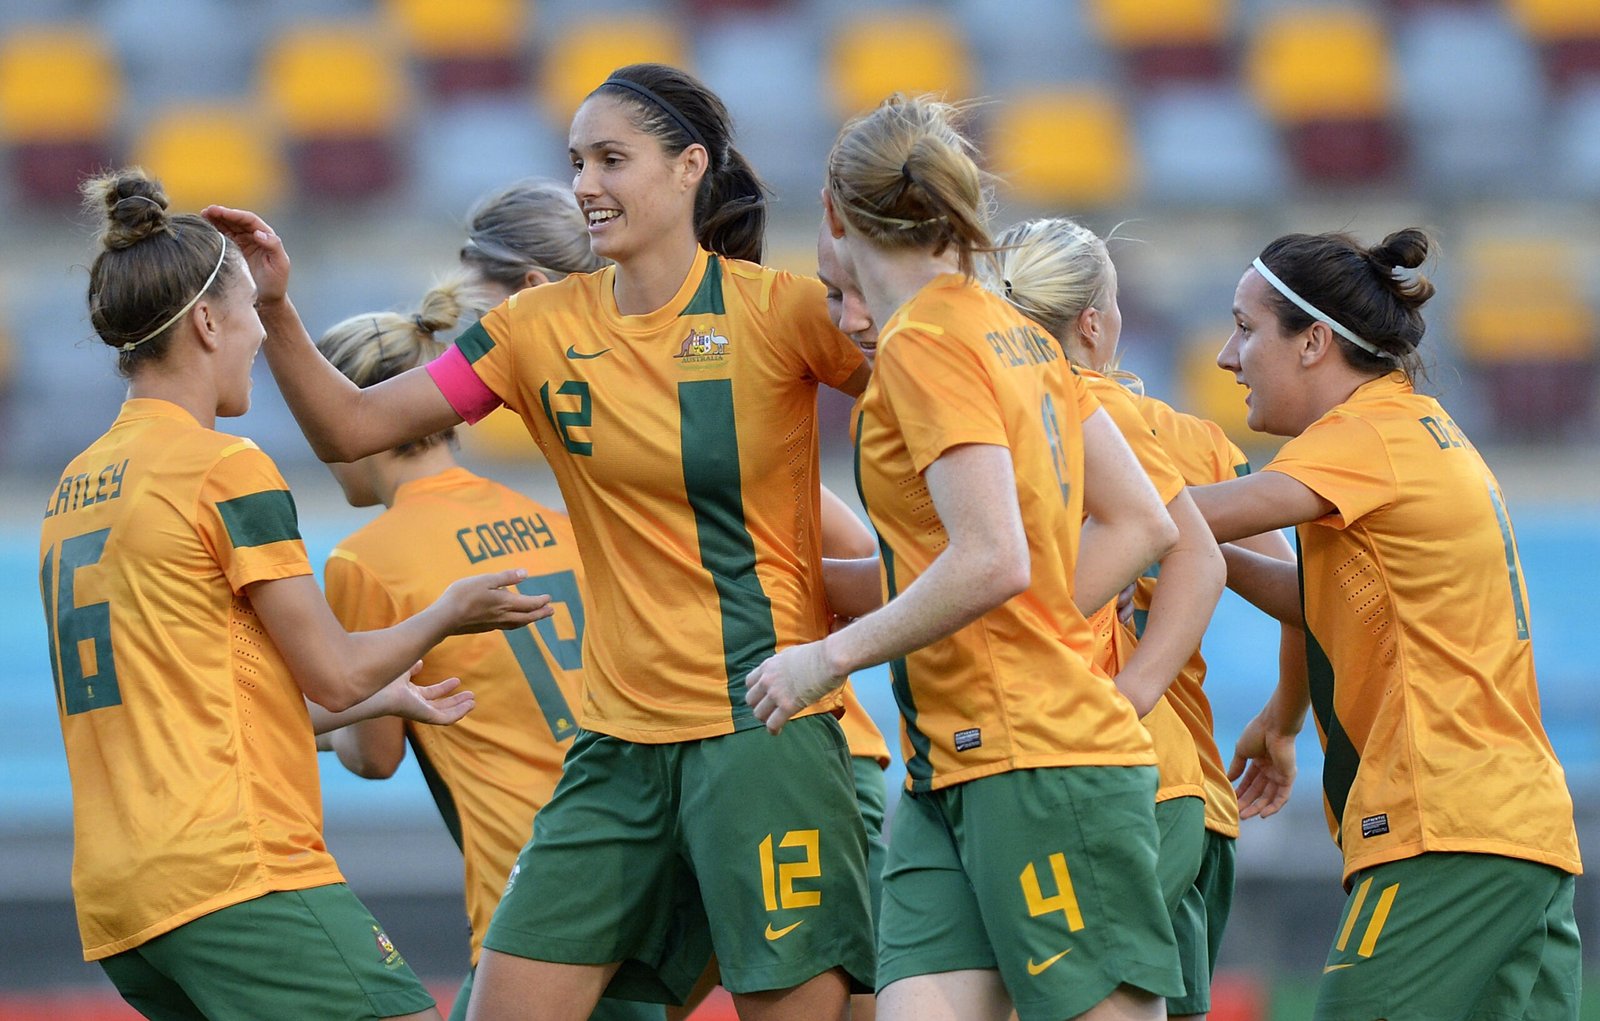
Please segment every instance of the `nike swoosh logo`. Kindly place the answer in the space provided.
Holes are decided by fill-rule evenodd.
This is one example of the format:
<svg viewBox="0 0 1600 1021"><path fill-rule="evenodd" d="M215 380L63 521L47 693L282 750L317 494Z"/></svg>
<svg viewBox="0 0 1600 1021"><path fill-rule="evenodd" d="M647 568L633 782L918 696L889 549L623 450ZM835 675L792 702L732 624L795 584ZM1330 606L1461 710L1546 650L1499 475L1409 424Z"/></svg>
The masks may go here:
<svg viewBox="0 0 1600 1021"><path fill-rule="evenodd" d="M1324 968L1323 973L1326 974L1334 971L1352 967L1355 966L1353 961L1350 963L1346 963L1329 965Z"/></svg>
<svg viewBox="0 0 1600 1021"><path fill-rule="evenodd" d="M780 929L775 930L770 923L766 924L765 937L768 941L777 941L803 924L803 919Z"/></svg>
<svg viewBox="0 0 1600 1021"><path fill-rule="evenodd" d="M1031 976L1036 976L1042 973L1068 954L1072 948L1067 949L1037 964L1030 957L1027 963L1027 970Z"/></svg>
<svg viewBox="0 0 1600 1021"><path fill-rule="evenodd" d="M609 352L610 348L603 349L597 352L591 353L581 353L576 350L575 345L569 345L565 353L569 359L585 360L590 359L597 358Z"/></svg>

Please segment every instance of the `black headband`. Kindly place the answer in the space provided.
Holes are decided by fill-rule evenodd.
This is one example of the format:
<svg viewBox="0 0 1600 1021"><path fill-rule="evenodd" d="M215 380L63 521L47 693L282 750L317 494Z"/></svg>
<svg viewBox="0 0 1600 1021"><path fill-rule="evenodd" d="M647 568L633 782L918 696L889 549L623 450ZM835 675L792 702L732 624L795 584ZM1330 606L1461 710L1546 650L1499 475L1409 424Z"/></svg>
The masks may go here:
<svg viewBox="0 0 1600 1021"><path fill-rule="evenodd" d="M648 100L663 111L688 135L693 143L699 144L709 152L709 147L702 136L688 120L671 104L646 86L622 78L612 77L603 82L597 89L612 85L624 88Z"/></svg>

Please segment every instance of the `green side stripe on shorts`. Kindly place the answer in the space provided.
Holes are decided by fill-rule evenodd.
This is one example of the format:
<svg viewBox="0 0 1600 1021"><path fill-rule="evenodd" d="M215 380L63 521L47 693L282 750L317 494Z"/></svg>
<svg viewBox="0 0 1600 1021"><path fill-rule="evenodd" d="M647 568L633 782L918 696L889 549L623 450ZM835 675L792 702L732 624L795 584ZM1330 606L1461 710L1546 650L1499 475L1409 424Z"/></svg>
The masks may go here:
<svg viewBox="0 0 1600 1021"><path fill-rule="evenodd" d="M738 444L731 379L712 379L679 383L681 453L685 490L695 517L702 566L710 573L719 597L727 689L736 730L762 726L745 701L747 674L776 651L776 637L770 602L756 573L756 549L744 517Z"/></svg>
<svg viewBox="0 0 1600 1021"><path fill-rule="evenodd" d="M440 816L458 849L464 852L461 823L459 813L454 801L453 794L422 746L412 735L408 734L407 741L412 750Z"/></svg>
<svg viewBox="0 0 1600 1021"><path fill-rule="evenodd" d="M1310 701L1325 736L1323 786L1329 809L1342 828L1344 811L1360 762L1360 756L1338 718L1334 706L1336 679L1329 659L1307 623L1304 627ZM1297 531L1296 548L1302 616L1305 611L1305 585L1303 560ZM1342 832L1335 834L1335 839L1342 847Z"/></svg>
<svg viewBox="0 0 1600 1021"><path fill-rule="evenodd" d="M233 547L237 549L263 546L282 541L301 539L297 523L297 512L292 496L287 490L268 490L220 502L217 506Z"/></svg>
<svg viewBox="0 0 1600 1021"><path fill-rule="evenodd" d="M709 258L703 278L696 292L679 317L701 314L721 315L725 314L725 308L719 259L714 255Z"/></svg>
<svg viewBox="0 0 1600 1021"><path fill-rule="evenodd" d="M889 662L893 693L900 709L913 755L905 764L908 776L912 779L912 789L920 791L931 789L932 771L929 740L916 724L918 712L910 687L906 661L903 656ZM884 539L879 535L879 548L889 598L893 598L898 592L893 551ZM861 437L864 412L858 412L855 435L853 468L858 497L870 516L861 478Z"/></svg>
<svg viewBox="0 0 1600 1021"><path fill-rule="evenodd" d="M474 363L489 352L495 345L495 341L479 321L474 324L457 337L456 345L470 363Z"/></svg>

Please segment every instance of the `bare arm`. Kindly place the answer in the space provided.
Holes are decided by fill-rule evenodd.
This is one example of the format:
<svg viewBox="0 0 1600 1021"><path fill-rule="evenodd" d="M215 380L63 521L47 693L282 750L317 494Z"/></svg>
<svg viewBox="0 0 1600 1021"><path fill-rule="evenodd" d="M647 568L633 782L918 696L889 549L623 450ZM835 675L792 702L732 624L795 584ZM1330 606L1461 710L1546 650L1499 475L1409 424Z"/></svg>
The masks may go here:
<svg viewBox="0 0 1600 1021"><path fill-rule="evenodd" d="M925 571L895 599L824 640L784 650L760 665L749 675L747 700L775 734L795 713L839 685L848 673L913 652L950 634L1027 589L1032 574L1028 546L1016 497L1011 451L1001 446L969 444L948 449L923 474L948 543Z"/></svg>
<svg viewBox="0 0 1600 1021"><path fill-rule="evenodd" d="M1085 519L1075 571L1074 601L1086 617L1094 614L1155 562L1159 561L1178 542L1178 529L1141 466L1107 413L1101 409L1084 422L1084 499Z"/></svg>
<svg viewBox="0 0 1600 1021"><path fill-rule="evenodd" d="M1190 487L1190 493L1219 543L1224 543L1316 520L1334 512L1335 506L1298 481L1279 471L1264 471L1236 479L1209 485Z"/></svg>
<svg viewBox="0 0 1600 1021"><path fill-rule="evenodd" d="M1300 602L1297 560L1293 549L1279 531L1274 530L1224 544L1221 548L1227 564L1227 583L1235 592L1268 615L1288 626L1303 627L1303 616Z"/></svg>
<svg viewBox="0 0 1600 1021"><path fill-rule="evenodd" d="M404 719L386 714L334 730L329 736L332 748L342 765L352 773L368 779L385 779L392 776L404 759L406 752Z"/></svg>
<svg viewBox="0 0 1600 1021"><path fill-rule="evenodd" d="M1160 574L1153 591L1147 624L1140 641L1115 679L1117 686L1129 699L1142 719L1156 704L1199 645L1224 586L1226 568L1205 521L1183 490L1166 507L1178 529L1178 542L1160 561Z"/></svg>
<svg viewBox="0 0 1600 1021"><path fill-rule="evenodd" d="M349 709L378 691L412 666L427 650L449 635L524 626L551 614L548 595L529 596L512 587L527 576L521 569L471 577L454 583L431 606L388 629L348 633L333 614L313 578L308 575L257 582L245 587L247 596L306 697L334 713Z"/></svg>
<svg viewBox="0 0 1600 1021"><path fill-rule="evenodd" d="M882 594L877 543L874 534L840 498L825 487L821 487L821 545L825 593L830 608L835 615L848 618L860 617L882 605Z"/></svg>
<svg viewBox="0 0 1600 1021"><path fill-rule="evenodd" d="M281 240L259 216L247 211L211 205L202 215L241 247L257 285L257 305L267 336L265 347L268 363L288 405L317 456L326 462L346 462L439 432L462 421L424 370L414 369L365 390L354 385L321 356L287 295L289 260Z"/></svg>
<svg viewBox="0 0 1600 1021"><path fill-rule="evenodd" d="M1296 775L1295 739L1303 727L1309 701L1304 629L1284 625L1281 632L1279 655L1280 670L1279 681L1265 708L1246 726L1238 740L1228 776L1236 782L1241 818L1268 817L1280 810L1289 798Z"/></svg>

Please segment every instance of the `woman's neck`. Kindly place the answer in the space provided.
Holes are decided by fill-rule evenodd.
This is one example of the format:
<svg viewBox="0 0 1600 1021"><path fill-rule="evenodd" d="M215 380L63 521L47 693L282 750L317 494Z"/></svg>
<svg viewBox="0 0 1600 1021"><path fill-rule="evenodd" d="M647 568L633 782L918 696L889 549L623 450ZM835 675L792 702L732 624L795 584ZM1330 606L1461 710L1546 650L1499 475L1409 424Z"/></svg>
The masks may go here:
<svg viewBox="0 0 1600 1021"><path fill-rule="evenodd" d="M128 393L129 399L158 399L177 405L189 413L204 428L211 429L215 427L217 415L217 395L210 387L206 376L169 363L176 360L169 357L160 363L148 365L130 380Z"/></svg>
<svg viewBox="0 0 1600 1021"><path fill-rule="evenodd" d="M618 311L621 315L641 315L656 311L666 305L679 291L693 266L698 253L697 243L691 230L681 238L653 245L617 264L613 292Z"/></svg>
<svg viewBox="0 0 1600 1021"><path fill-rule="evenodd" d="M373 493L386 508L394 506L397 490L407 483L440 474L459 466L449 443L440 442L413 453L402 455L389 451L375 456L371 478Z"/></svg>
<svg viewBox="0 0 1600 1021"><path fill-rule="evenodd" d="M959 271L958 256L953 249L935 257L928 249L882 249L863 239L851 237L852 250L862 295L866 300L875 323L886 324L897 310L928 282L943 274Z"/></svg>

